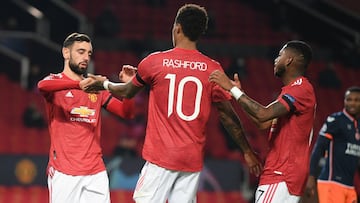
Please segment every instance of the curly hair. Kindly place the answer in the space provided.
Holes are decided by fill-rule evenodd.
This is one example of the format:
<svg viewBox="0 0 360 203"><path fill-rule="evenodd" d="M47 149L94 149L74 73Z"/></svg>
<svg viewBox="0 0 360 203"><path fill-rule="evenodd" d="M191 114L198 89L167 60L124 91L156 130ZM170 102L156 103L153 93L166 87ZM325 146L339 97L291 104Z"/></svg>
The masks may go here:
<svg viewBox="0 0 360 203"><path fill-rule="evenodd" d="M192 41L197 41L202 34L204 34L207 29L208 23L208 16L207 12L205 8L195 4L185 4L185 5L181 7L178 11L175 19L175 23L177 23L181 25L184 34Z"/></svg>

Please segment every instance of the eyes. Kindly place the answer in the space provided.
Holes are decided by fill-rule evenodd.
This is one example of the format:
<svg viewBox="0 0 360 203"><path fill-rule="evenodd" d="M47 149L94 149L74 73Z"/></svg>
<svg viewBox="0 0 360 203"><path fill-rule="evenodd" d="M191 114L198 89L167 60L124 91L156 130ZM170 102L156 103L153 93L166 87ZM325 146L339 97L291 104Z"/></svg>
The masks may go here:
<svg viewBox="0 0 360 203"><path fill-rule="evenodd" d="M88 51L84 49L78 49L77 52L78 53L81 55L88 54L89 57L92 56L92 51Z"/></svg>

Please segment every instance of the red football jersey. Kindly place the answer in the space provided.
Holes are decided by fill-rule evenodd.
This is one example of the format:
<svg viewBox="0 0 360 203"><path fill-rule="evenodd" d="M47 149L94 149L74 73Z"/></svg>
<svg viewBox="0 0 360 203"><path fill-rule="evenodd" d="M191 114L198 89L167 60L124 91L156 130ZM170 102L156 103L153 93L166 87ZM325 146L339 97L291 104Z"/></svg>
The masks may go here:
<svg viewBox="0 0 360 203"><path fill-rule="evenodd" d="M48 167L52 166L57 170L70 175L85 175L94 174L106 170L102 158L102 153L100 145L101 115L101 108L110 96L109 92L103 90L98 94L90 94L86 93L79 88L79 81L73 81L65 75L61 73L59 74L53 74L40 81L38 85L39 89L45 98L49 124L49 130L51 138L51 143L49 157L49 162ZM53 91L49 91L49 89L55 89L56 86L63 90ZM64 88L65 86L69 89Z"/></svg>
<svg viewBox="0 0 360 203"><path fill-rule="evenodd" d="M138 76L133 78L133 83L138 86L142 86L146 84L150 86L150 91L148 111L148 120L145 141L142 154L144 159L150 162L171 170L185 171L192 172L201 170L203 165L203 157L205 141L205 127L209 117L212 102L217 102L231 99L230 94L215 84L209 82L209 74L215 70L223 70L219 63L213 60L196 50L187 50L179 48L175 48L164 52L157 52L150 55L141 61L138 67Z"/></svg>
<svg viewBox="0 0 360 203"><path fill-rule="evenodd" d="M280 118L274 120L269 135L269 144L270 150L267 156L263 172L260 178L260 185L266 184L270 184L278 182L285 181L289 190L290 194L297 195L301 195L309 173L310 154L313 146L313 127L316 105L316 100L314 91L312 86L305 77L300 77L288 85L283 87L278 99L290 112L290 113Z"/></svg>

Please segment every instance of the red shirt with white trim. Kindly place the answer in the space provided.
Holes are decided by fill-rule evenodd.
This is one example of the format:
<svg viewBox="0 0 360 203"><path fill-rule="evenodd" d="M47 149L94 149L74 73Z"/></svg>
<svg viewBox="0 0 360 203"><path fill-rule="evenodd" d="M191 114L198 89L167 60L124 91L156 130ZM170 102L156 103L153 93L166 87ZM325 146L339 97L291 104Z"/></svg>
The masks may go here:
<svg viewBox="0 0 360 203"><path fill-rule="evenodd" d="M101 108L103 107L123 117L132 117L131 112L133 108L133 101L127 102L121 102L111 97L110 93L106 91L102 91L97 94L86 93L79 88L79 81L72 80L62 73L49 75L38 83L38 88L45 98L51 142L48 167L52 167L57 170L69 175L91 175L105 170L105 166L102 157L102 152L100 144L101 118Z"/></svg>
<svg viewBox="0 0 360 203"><path fill-rule="evenodd" d="M137 86L150 85L149 108L146 135L142 154L144 159L161 167L172 170L192 172L201 171L203 164L203 159L205 140L205 127L209 117L212 102L218 102L232 99L230 94L215 84L209 82L209 74L215 70L223 70L219 63L213 60L196 50L188 50L177 48L162 52L157 52L150 55L141 61L138 67L138 73L132 82Z"/></svg>
<svg viewBox="0 0 360 203"><path fill-rule="evenodd" d="M288 85L283 87L282 91L278 97L278 101L282 103L289 111L287 115L273 120L273 123L269 135L269 144L270 150L267 156L263 172L260 178L260 185L277 183L278 182L285 181L291 195L301 195L309 173L310 154L313 146L313 126L316 107L316 100L314 90L309 81L304 77L300 77Z"/></svg>

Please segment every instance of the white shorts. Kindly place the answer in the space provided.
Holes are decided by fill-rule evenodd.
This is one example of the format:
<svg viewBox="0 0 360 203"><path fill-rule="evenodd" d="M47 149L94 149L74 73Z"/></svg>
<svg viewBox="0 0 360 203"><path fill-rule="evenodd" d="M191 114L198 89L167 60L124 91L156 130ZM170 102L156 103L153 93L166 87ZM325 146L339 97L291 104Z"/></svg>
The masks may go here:
<svg viewBox="0 0 360 203"><path fill-rule="evenodd" d="M133 197L136 203L165 203L167 199L169 203L196 203L196 194L198 186L199 180L200 172L185 172L169 170L158 166L149 162L146 162L143 167L134 192Z"/></svg>
<svg viewBox="0 0 360 203"><path fill-rule="evenodd" d="M255 194L255 203L298 203L300 199L300 196L291 195L288 190L287 186L285 182L281 182L277 183L268 185L262 185L258 186L258 187Z"/></svg>
<svg viewBox="0 0 360 203"><path fill-rule="evenodd" d="M50 203L110 203L110 197L109 184L108 177L106 171L103 171L93 175L77 176L67 175L55 170L50 169L51 173L49 173L48 178L49 200Z"/></svg>

